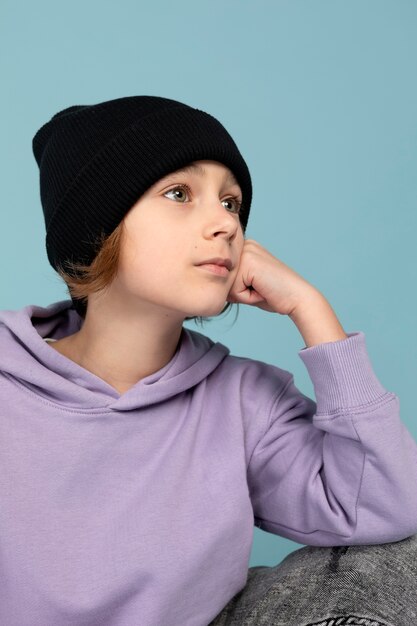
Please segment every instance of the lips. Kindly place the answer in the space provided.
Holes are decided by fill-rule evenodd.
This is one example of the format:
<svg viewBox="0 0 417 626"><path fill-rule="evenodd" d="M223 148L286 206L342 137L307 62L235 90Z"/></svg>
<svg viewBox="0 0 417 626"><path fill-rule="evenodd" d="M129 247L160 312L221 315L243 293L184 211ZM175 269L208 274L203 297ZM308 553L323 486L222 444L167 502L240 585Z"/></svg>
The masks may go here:
<svg viewBox="0 0 417 626"><path fill-rule="evenodd" d="M215 258L208 259L198 264L199 265L216 265L226 267L229 271L233 268L232 259L228 258L215 257Z"/></svg>
<svg viewBox="0 0 417 626"><path fill-rule="evenodd" d="M232 259L225 257L215 257L206 260L196 265L201 268L203 270L209 272L213 275L218 275L216 276L227 278L233 266Z"/></svg>

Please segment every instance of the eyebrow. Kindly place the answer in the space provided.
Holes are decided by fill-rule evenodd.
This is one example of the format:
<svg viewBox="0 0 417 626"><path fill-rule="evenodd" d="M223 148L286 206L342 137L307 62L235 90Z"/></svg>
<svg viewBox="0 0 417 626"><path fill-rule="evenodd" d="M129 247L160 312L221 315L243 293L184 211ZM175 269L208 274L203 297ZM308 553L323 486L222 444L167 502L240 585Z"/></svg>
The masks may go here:
<svg viewBox="0 0 417 626"><path fill-rule="evenodd" d="M207 172L206 171L203 166L198 163L191 163L191 164L175 171L167 175L166 177L173 176L178 174L187 173L199 175L201 177L205 176ZM233 173L229 170L225 180L236 185L240 186L236 178Z"/></svg>

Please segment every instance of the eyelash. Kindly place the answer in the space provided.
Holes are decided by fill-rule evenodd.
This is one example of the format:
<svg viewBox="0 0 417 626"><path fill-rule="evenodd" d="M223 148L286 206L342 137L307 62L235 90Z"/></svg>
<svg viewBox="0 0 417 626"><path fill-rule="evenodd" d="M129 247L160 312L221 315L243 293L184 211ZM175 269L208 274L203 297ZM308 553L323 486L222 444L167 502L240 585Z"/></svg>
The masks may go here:
<svg viewBox="0 0 417 626"><path fill-rule="evenodd" d="M191 190L189 186L186 184L178 184L164 192L164 195L174 190L180 188L180 189L184 189L189 193L187 194L191 194ZM237 205L237 210L233 213L238 214L239 214L241 209L242 203L242 201L236 196L231 196L225 199L228 200L233 200L235 201Z"/></svg>

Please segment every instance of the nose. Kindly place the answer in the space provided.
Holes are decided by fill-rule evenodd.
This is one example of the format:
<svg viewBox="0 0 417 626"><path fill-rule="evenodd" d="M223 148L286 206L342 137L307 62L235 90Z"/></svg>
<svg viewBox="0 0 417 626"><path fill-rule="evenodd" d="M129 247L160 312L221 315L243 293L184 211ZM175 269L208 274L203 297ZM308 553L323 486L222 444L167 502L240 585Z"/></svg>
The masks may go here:
<svg viewBox="0 0 417 626"><path fill-rule="evenodd" d="M219 200L208 208L207 213L208 216L205 221L204 234L206 238L221 237L231 242L235 239L241 227L240 219L238 214L229 212L223 205L221 201Z"/></svg>

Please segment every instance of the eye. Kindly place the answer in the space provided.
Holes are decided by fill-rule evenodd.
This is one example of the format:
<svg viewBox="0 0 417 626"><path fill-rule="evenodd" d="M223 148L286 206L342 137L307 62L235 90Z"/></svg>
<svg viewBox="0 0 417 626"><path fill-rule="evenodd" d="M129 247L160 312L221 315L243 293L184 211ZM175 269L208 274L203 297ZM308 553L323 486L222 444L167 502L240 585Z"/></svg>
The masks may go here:
<svg viewBox="0 0 417 626"><path fill-rule="evenodd" d="M237 196L233 196L228 199L224 200L224 202L229 202L231 201L235 203L235 210L232 210L232 212L239 214L241 208L242 202Z"/></svg>
<svg viewBox="0 0 417 626"><path fill-rule="evenodd" d="M189 194L190 191L189 187L186 185L177 185L166 192L165 191L164 196L177 190L182 190L182 192L183 194L185 189ZM177 198L178 198L178 196L174 196Z"/></svg>
<svg viewBox="0 0 417 626"><path fill-rule="evenodd" d="M232 207L231 212L239 214L241 208L242 202L238 196L231 196L222 202L234 202L234 210ZM180 184L173 187L167 191L163 194L164 196L168 194L173 192L177 193L177 190L181 190L183 194L185 189L186 194L191 194L191 190L189 186L185 184ZM178 198L178 194L174 197Z"/></svg>

